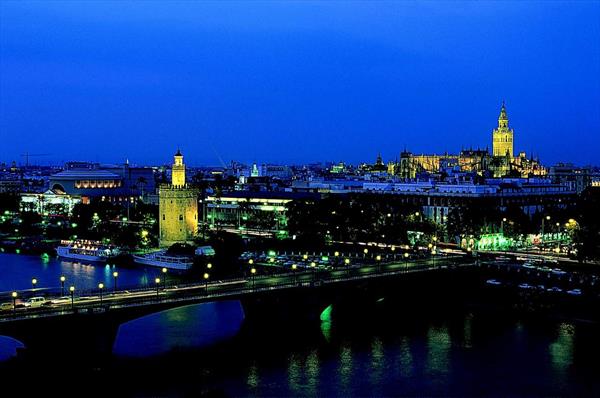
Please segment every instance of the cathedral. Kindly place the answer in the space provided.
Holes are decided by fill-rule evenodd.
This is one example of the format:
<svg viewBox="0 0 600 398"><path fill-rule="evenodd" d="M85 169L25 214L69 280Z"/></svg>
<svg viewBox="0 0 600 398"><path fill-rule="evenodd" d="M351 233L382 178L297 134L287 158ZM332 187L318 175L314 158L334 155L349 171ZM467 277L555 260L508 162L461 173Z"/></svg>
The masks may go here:
<svg viewBox="0 0 600 398"><path fill-rule="evenodd" d="M162 247L167 247L177 243L191 243L196 235L198 230L198 198L197 191L186 184L185 169L182 153L178 150L174 157L174 161L172 168L171 184L162 184L159 188L159 225L160 233L159 245Z"/></svg>
<svg viewBox="0 0 600 398"><path fill-rule="evenodd" d="M523 177L542 176L547 174L546 170L537 159L527 158L525 152L521 152L515 157L514 152L514 130L509 127L509 121L505 105L503 101L501 108L497 126L492 132L492 153L487 149L464 149L458 154L426 154L416 155L406 151L401 152L399 160L388 163L387 168L389 174L408 179L414 179L420 173L439 173L445 170L452 169L487 177Z"/></svg>

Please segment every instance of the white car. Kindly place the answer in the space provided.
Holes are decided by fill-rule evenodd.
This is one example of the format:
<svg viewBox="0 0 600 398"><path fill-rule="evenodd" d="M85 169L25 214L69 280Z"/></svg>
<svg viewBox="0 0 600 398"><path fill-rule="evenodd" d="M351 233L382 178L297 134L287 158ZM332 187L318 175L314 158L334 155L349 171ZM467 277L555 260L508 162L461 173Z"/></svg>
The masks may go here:
<svg viewBox="0 0 600 398"><path fill-rule="evenodd" d="M47 303L46 302L47 300L43 297L32 297L24 303L26 307L27 307L35 308L40 307Z"/></svg>
<svg viewBox="0 0 600 398"><path fill-rule="evenodd" d="M560 269L552 269L552 273L558 275L563 275L567 273L567 272Z"/></svg>
<svg viewBox="0 0 600 398"><path fill-rule="evenodd" d="M567 291L567 294L574 295L578 296L582 294L582 291L579 289L574 289Z"/></svg>
<svg viewBox="0 0 600 398"><path fill-rule="evenodd" d="M535 288L533 286L526 283L521 283L523 284L519 284L518 287L522 289L531 289Z"/></svg>
<svg viewBox="0 0 600 398"><path fill-rule="evenodd" d="M486 281L486 284L493 285L499 285L503 284L499 281L494 279L490 279Z"/></svg>
<svg viewBox="0 0 600 398"><path fill-rule="evenodd" d="M547 289L548 292L562 292L562 289L561 289L557 287L552 287Z"/></svg>

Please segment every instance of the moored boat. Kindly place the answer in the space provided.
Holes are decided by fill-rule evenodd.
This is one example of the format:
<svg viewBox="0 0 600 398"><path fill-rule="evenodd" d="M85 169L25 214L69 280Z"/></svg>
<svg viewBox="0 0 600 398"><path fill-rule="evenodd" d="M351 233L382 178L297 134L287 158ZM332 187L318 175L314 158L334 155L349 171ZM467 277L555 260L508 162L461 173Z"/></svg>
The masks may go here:
<svg viewBox="0 0 600 398"><path fill-rule="evenodd" d="M133 255L134 262L138 264L175 270L184 271L189 270L193 264L193 257L181 255L174 255L168 254L163 250L144 254L139 254Z"/></svg>
<svg viewBox="0 0 600 398"><path fill-rule="evenodd" d="M63 240L56 250L57 254L59 257L83 261L98 262L106 262L110 258L118 255L120 252L116 246L103 244L101 242L89 240L85 240L65 241Z"/></svg>

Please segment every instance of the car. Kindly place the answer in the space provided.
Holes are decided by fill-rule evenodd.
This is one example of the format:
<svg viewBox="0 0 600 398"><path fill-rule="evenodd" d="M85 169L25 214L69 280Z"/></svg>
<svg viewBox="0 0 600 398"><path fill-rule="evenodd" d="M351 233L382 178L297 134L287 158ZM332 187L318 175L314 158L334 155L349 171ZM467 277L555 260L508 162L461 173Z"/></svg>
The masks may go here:
<svg viewBox="0 0 600 398"><path fill-rule="evenodd" d="M486 284L493 285L499 285L503 284L499 281L494 279L490 279L486 281Z"/></svg>
<svg viewBox="0 0 600 398"><path fill-rule="evenodd" d="M556 275L563 275L567 273L567 272L560 269L555 269L557 268L553 269L552 270L551 272Z"/></svg>
<svg viewBox="0 0 600 398"><path fill-rule="evenodd" d="M530 269L533 269L538 268L530 262L527 262L522 264L522 267Z"/></svg>
<svg viewBox="0 0 600 398"><path fill-rule="evenodd" d="M548 288L547 291L550 292L562 292L562 289L559 288L555 286L554 287Z"/></svg>
<svg viewBox="0 0 600 398"><path fill-rule="evenodd" d="M533 286L526 283L522 283L518 285L519 288L524 289L531 289L535 288Z"/></svg>
<svg viewBox="0 0 600 398"><path fill-rule="evenodd" d="M568 291L567 290L567 294L578 296L582 294L582 293L581 289L573 289Z"/></svg>
<svg viewBox="0 0 600 398"><path fill-rule="evenodd" d="M28 307L35 308L40 307L46 304L46 299L43 297L32 297L25 302L25 306Z"/></svg>
<svg viewBox="0 0 600 398"><path fill-rule="evenodd" d="M52 299L51 302L53 304L63 304L70 303L71 301L71 297L69 296L64 296L54 299Z"/></svg>
<svg viewBox="0 0 600 398"><path fill-rule="evenodd" d="M11 302L0 303L0 312L4 311L8 311L13 309L13 303Z"/></svg>

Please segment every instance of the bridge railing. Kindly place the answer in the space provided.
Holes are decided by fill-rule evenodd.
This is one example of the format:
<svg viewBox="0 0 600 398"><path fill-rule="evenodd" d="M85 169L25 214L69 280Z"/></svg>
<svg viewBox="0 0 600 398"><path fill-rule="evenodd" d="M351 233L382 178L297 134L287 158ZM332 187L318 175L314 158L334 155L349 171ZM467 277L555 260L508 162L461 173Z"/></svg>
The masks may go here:
<svg viewBox="0 0 600 398"><path fill-rule="evenodd" d="M66 303L60 307L43 307L22 309L0 313L0 321L48 316L67 315L65 314L103 312L108 310L143 305L177 302L211 301L209 299L237 296L275 290L294 288L313 287L318 285L360 280L365 280L388 276L443 269L444 265L420 264L393 270L382 270L375 272L357 274L350 272L336 277L331 271L298 271L285 274L269 275L264 275L248 278L241 278L229 279L221 282L215 281L210 282L181 284L165 288L161 284L159 287L133 290L126 293L122 291L115 294L106 294L100 303L99 295L74 297L72 303ZM452 264L451 267L473 266L475 264ZM270 280L269 285L264 285L264 280ZM282 281L271 281L274 279L282 279ZM308 281L305 276L310 276Z"/></svg>

